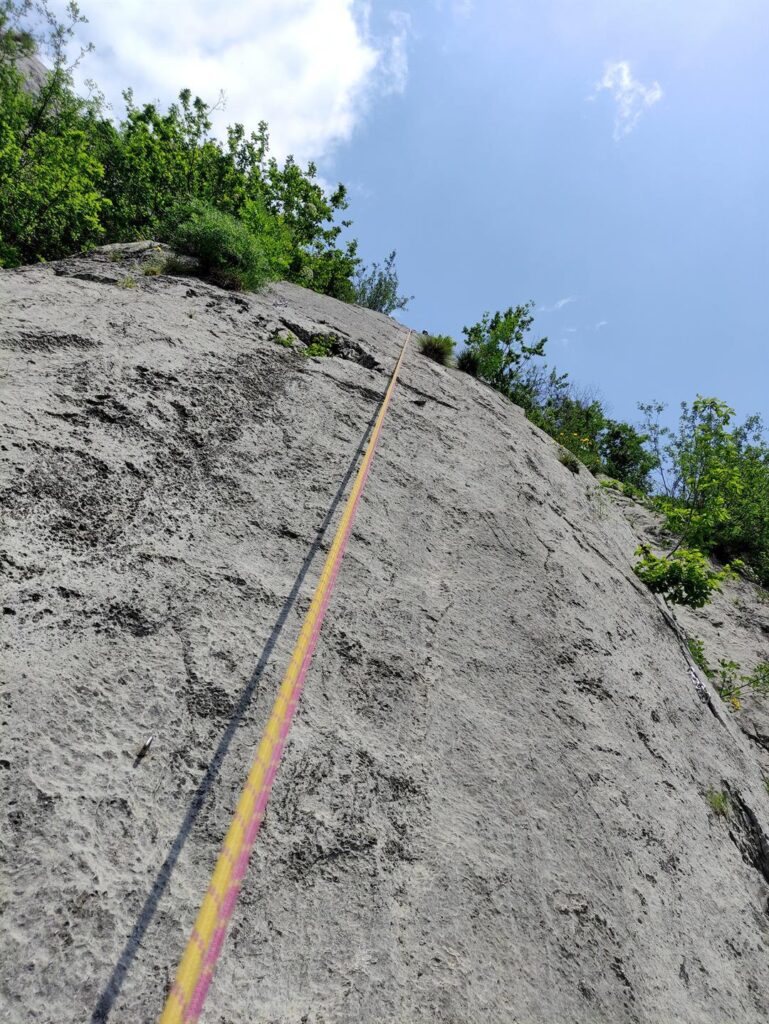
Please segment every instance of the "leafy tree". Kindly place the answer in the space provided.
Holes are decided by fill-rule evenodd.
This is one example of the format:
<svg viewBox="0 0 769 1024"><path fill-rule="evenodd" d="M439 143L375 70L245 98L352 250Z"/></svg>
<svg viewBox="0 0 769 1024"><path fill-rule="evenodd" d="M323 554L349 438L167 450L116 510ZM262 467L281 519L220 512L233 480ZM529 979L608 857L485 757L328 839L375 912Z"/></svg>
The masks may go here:
<svg viewBox="0 0 769 1024"><path fill-rule="evenodd" d="M73 64L67 64L66 47L82 17L76 3L69 3L64 21L58 21L45 0L0 0L0 266L58 258L100 241L122 241L151 237L169 239L177 227L179 204L202 202L242 221L249 233L257 237L273 278L284 278L348 301L355 299L354 277L360 263L355 240L342 242L340 235L351 223L337 217L347 206L346 191L341 185L329 196L317 182L315 165L302 169L291 156L281 164L270 155L267 125L263 122L249 134L241 123L229 126L225 142L212 136L211 107L186 88L166 111L151 103L137 106L130 90L125 91L126 114L117 124L104 117L100 95L81 100L73 93L71 71L89 48L82 50ZM36 90L27 86L21 67L40 48L49 55L53 67Z"/></svg>
<svg viewBox="0 0 769 1024"><path fill-rule="evenodd" d="M630 424L609 419L601 402L594 394L575 388L568 376L537 362L535 358L543 356L546 338L527 346L525 338L533 323L532 303L490 316L487 312L479 323L464 330L468 343L457 359L458 368L492 385L524 409L530 419L549 434L593 472L603 472L645 492L650 488L649 474L657 464L656 456L645 447L648 438Z"/></svg>
<svg viewBox="0 0 769 1024"><path fill-rule="evenodd" d="M193 99L189 90L181 91L178 104L172 104L164 114L152 102L137 108L130 89L124 92L126 115L117 126L105 121L99 127L97 151L105 170L105 193L110 201L110 209L104 225L111 240L130 240L142 237L161 237L181 201L196 199L205 202L217 202L224 212L234 213L229 193L221 187L225 177L220 144L208 136L211 126L209 107L199 98Z"/></svg>
<svg viewBox="0 0 769 1024"><path fill-rule="evenodd" d="M597 448L602 464L603 471L611 477L628 484L647 494L651 487L651 473L658 467L658 458L645 447L650 438L626 422L607 420L598 440Z"/></svg>
<svg viewBox="0 0 769 1024"><path fill-rule="evenodd" d="M678 428L675 432L658 424L663 406L653 403L641 407L646 416L645 432L649 435L660 459L660 479L663 488L657 503L665 515L668 528L679 537L679 544L700 549L723 560L742 558L750 566L759 582L769 585L769 449L760 418L752 416L743 425L731 428L734 411L720 399L698 396L692 404L682 403Z"/></svg>
<svg viewBox="0 0 769 1024"><path fill-rule="evenodd" d="M127 115L116 128L105 124L101 137L107 191L112 209L108 232L112 239L125 240L141 237L167 238L175 222L179 199L200 200L242 220L251 233L258 237L275 277L289 280L351 302L353 295L352 277L358 264L354 240L339 248L336 241L349 222L335 223L336 213L347 206L345 189L341 186L329 197L315 180L317 170L312 162L304 172L290 156L282 166L268 154L269 140L267 125L261 121L256 132L247 134L242 124L229 127L226 146L211 135L211 107L185 89L164 114L153 104L135 107L131 91L126 92Z"/></svg>
<svg viewBox="0 0 769 1024"><path fill-rule="evenodd" d="M387 257L382 268L375 261L369 270L360 269L357 273L354 286L355 296L353 301L359 305L386 314L405 309L413 297L399 296L398 291L399 284L397 272L395 268L396 251L394 249Z"/></svg>
<svg viewBox="0 0 769 1024"><path fill-rule="evenodd" d="M357 240L351 240L339 246L340 234L352 224L349 220L335 221L336 214L348 207L346 188L340 183L331 195L327 196L316 180L317 169L314 163L309 164L306 171L302 171L292 157L288 157L282 168L274 158L263 159L259 174L264 188L260 197L267 212L278 219L285 237L291 237L293 249L286 279L348 302L355 300L353 277L360 263L357 253ZM262 121L258 141L264 140L265 154L268 141L266 124ZM242 144L235 147L236 163L243 159L244 149ZM242 126L236 126L236 138Z"/></svg>
<svg viewBox="0 0 769 1024"><path fill-rule="evenodd" d="M83 19L75 2L67 5L64 22L57 21L44 0L0 0L0 267L57 257L99 240L104 232L101 219L109 204L102 191L103 168L92 152L91 131L101 109L99 97L82 101L71 90L71 73L88 48L82 51L73 63L67 64L66 45ZM26 61L31 61L39 48L49 55L52 67L37 88L28 84L21 69Z"/></svg>
<svg viewBox="0 0 769 1024"><path fill-rule="evenodd" d="M562 388L541 407L529 413L531 420L544 429L592 471L599 473L603 468L598 449L598 440L607 423L601 403L596 399L588 399L577 394L572 388Z"/></svg>
<svg viewBox="0 0 769 1024"><path fill-rule="evenodd" d="M634 571L653 593L659 593L672 603L698 608L706 604L714 591L720 590L722 582L733 574L729 566L718 572L711 568L706 557L700 550L681 548L664 557L655 556L647 545L641 545L636 551L639 560L634 567Z"/></svg>
<svg viewBox="0 0 769 1024"><path fill-rule="evenodd" d="M526 337L533 323L533 303L529 302L492 315L488 312L484 313L480 321L469 327L463 327L467 348L473 355L478 370L474 375L509 397L513 392L522 375L522 367L533 357L542 356L547 339L543 338L531 345L526 344Z"/></svg>

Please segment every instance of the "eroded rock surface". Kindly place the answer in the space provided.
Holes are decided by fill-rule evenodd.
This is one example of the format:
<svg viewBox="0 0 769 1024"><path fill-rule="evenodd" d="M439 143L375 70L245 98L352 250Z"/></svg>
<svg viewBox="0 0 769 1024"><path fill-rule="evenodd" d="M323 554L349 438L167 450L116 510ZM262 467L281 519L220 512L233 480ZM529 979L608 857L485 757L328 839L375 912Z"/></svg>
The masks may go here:
<svg viewBox="0 0 769 1024"><path fill-rule="evenodd" d="M575 476L558 461L558 447L503 398L460 373L429 363L412 342L204 1020L232 1024L367 1024L764 1022L769 1011L769 806L756 743L692 669L680 638L630 568L637 537L624 514L585 471ZM47 266L1 272L3 534L3 828L5 949L0 966L4 1021L139 1023L156 1020L340 513L340 486L351 474L405 332L391 319L281 284L255 296L227 293L192 278L144 275L158 252L139 242ZM317 336L333 336L335 357L304 359L298 350ZM706 795L710 789L729 794L730 816L714 814ZM761 654L759 631L746 663ZM135 757L151 734L150 753Z"/></svg>

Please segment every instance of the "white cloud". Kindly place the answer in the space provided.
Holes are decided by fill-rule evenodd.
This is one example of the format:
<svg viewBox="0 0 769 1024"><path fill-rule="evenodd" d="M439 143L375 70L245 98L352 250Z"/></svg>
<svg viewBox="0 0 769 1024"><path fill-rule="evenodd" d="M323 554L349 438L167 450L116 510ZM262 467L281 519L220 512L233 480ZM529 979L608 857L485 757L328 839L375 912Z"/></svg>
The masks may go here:
<svg viewBox="0 0 769 1024"><path fill-rule="evenodd" d="M538 311L548 313L558 311L569 304L577 301L576 297L570 296L557 300L554 305L548 307L543 305Z"/></svg>
<svg viewBox="0 0 769 1024"><path fill-rule="evenodd" d="M434 0L436 9L440 12L447 11L454 17L460 19L469 17L474 12L475 4L475 0Z"/></svg>
<svg viewBox="0 0 769 1024"><path fill-rule="evenodd" d="M663 96L663 91L659 83L655 81L650 85L645 85L633 76L628 61L606 62L602 79L596 85L592 100L603 90L609 91L615 102L615 116L613 137L617 141L631 132L644 112L658 102Z"/></svg>
<svg viewBox="0 0 769 1024"><path fill-rule="evenodd" d="M97 51L83 63L82 77L95 79L119 113L123 88L133 86L137 102L159 99L164 104L173 100L183 86L213 103L223 89L227 101L224 111L215 115L215 128L240 120L250 130L263 118L270 124L271 152L280 157L293 153L302 161L320 158L339 142L349 139L370 101L375 95L404 92L408 71L406 48L411 24L406 14L392 13L388 38L374 40L369 27L368 7L351 0L152 0L121 0L120 4L102 3L90 5L89 22L82 30L82 37L95 42Z"/></svg>
<svg viewBox="0 0 769 1024"><path fill-rule="evenodd" d="M602 320L596 323L594 328L596 331L608 325L608 321L604 320Z"/></svg>
<svg viewBox="0 0 769 1024"><path fill-rule="evenodd" d="M381 62L382 78L385 92L401 94L405 91L408 75L408 60L407 47L411 29L411 16L405 12L395 11L390 13L389 20L392 30L387 49Z"/></svg>

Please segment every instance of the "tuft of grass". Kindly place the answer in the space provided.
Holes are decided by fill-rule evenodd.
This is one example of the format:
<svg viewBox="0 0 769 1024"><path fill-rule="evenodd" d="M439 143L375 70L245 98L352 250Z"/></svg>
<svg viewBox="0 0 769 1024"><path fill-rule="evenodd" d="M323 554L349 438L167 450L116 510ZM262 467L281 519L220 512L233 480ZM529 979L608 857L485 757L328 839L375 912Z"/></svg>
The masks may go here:
<svg viewBox="0 0 769 1024"><path fill-rule="evenodd" d="M242 221L207 204L195 202L188 207L187 216L171 231L170 243L176 251L185 255L195 257L199 261L200 270L216 284L234 290L255 290L266 283L270 276L268 260L258 240Z"/></svg>
<svg viewBox="0 0 769 1024"><path fill-rule="evenodd" d="M186 276L195 274L197 270L196 262L193 258L175 255L171 255L166 258L164 262L164 273L170 275Z"/></svg>
<svg viewBox="0 0 769 1024"><path fill-rule="evenodd" d="M580 470L580 462L573 453L566 449L562 449L559 454L559 460L568 470L574 474L579 474Z"/></svg>
<svg viewBox="0 0 769 1024"><path fill-rule="evenodd" d="M468 374L474 378L478 377L480 369L480 357L476 351L466 348L457 356L456 363L457 369Z"/></svg>
<svg viewBox="0 0 769 1024"><path fill-rule="evenodd" d="M131 289L136 288L137 284L135 279L131 276L127 276L118 282L118 286L125 289Z"/></svg>
<svg viewBox="0 0 769 1024"><path fill-rule="evenodd" d="M726 792L714 790L711 786L706 793L706 798L712 810L717 816L724 817L729 817L731 809L730 803Z"/></svg>
<svg viewBox="0 0 769 1024"><path fill-rule="evenodd" d="M292 338L286 335L276 332L273 336L273 341L280 346L287 348L294 348L294 343Z"/></svg>
<svg viewBox="0 0 769 1024"><path fill-rule="evenodd" d="M145 265L142 270L143 276L160 276L167 270L167 262L164 260L153 260L153 261Z"/></svg>
<svg viewBox="0 0 769 1024"><path fill-rule="evenodd" d="M450 336L422 334L419 339L419 345L421 353L439 364L445 366L450 364L452 358L455 345L454 341Z"/></svg>

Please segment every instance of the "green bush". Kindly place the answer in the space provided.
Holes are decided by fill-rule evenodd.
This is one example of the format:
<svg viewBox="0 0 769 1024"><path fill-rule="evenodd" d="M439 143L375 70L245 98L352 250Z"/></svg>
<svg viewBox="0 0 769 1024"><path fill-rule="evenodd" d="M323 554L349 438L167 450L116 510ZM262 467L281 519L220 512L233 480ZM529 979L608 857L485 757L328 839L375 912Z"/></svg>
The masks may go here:
<svg viewBox="0 0 769 1024"><path fill-rule="evenodd" d="M692 658L708 679L713 681L719 695L724 702L729 704L734 711L741 710L742 698L747 690L762 696L769 696L769 662L760 663L751 674L740 674L741 665L733 660L720 659L717 669L712 668L706 658L703 641L690 636L686 641Z"/></svg>
<svg viewBox="0 0 769 1024"><path fill-rule="evenodd" d="M374 262L369 270L359 270L355 278L353 302L361 306L386 314L405 309L413 297L402 296L398 294L398 276L395 266L396 253L393 249L386 259L383 268Z"/></svg>
<svg viewBox="0 0 769 1024"><path fill-rule="evenodd" d="M196 202L189 205L187 217L170 232L170 243L175 250L183 254L197 258L202 272L216 283L228 288L255 290L267 282L270 276L268 262L258 241L241 221L206 204Z"/></svg>
<svg viewBox="0 0 769 1024"><path fill-rule="evenodd" d="M599 400L586 398L570 389L549 398L544 405L526 409L529 419L549 434L592 472L597 473L604 469L598 450L598 438L606 422Z"/></svg>
<svg viewBox="0 0 769 1024"><path fill-rule="evenodd" d="M750 676L746 677L748 683L753 690L764 695L769 696L769 662L764 662L759 665Z"/></svg>
<svg viewBox="0 0 769 1024"><path fill-rule="evenodd" d="M609 418L600 399L588 390L578 388L563 374L545 366L523 361L510 383L508 396L525 410L528 418L566 448L593 473L605 472L642 496L652 488L650 474L657 464L656 456L645 448L647 437L630 424Z"/></svg>
<svg viewBox="0 0 769 1024"><path fill-rule="evenodd" d="M741 667L738 662L721 658L719 662L718 669L713 673L713 677L716 681L715 685L720 697L725 703L729 703L735 711L740 709L741 705L740 696L741 687L739 681L738 673Z"/></svg>
<svg viewBox="0 0 769 1024"><path fill-rule="evenodd" d="M719 591L724 580L733 575L732 567L728 566L719 572L712 569L706 557L699 550L679 549L664 557L655 556L647 545L642 545L635 551L639 560L633 567L636 574L652 592L660 594L671 603L697 608L704 606L710 599L713 592Z"/></svg>
<svg viewBox="0 0 769 1024"><path fill-rule="evenodd" d="M293 339L289 336L281 333L278 331L272 335L272 340L277 344L285 348L293 348L294 344Z"/></svg>
<svg viewBox="0 0 769 1024"><path fill-rule="evenodd" d="M302 355L306 357L327 357L332 355L334 346L337 340L334 335L315 334L311 337L310 341L305 348L301 350Z"/></svg>
<svg viewBox="0 0 769 1024"><path fill-rule="evenodd" d="M520 378L522 367L533 357L543 355L546 339L543 338L531 345L526 344L526 337L533 323L532 302L492 314L485 312L480 321L469 327L463 327L467 348L475 354L477 370L474 375L509 397L515 384Z"/></svg>
<svg viewBox="0 0 769 1024"><path fill-rule="evenodd" d="M449 336L438 335L436 336L422 334L419 339L419 343L420 351L426 356L441 365L447 365L450 363L455 345L454 340Z"/></svg>

